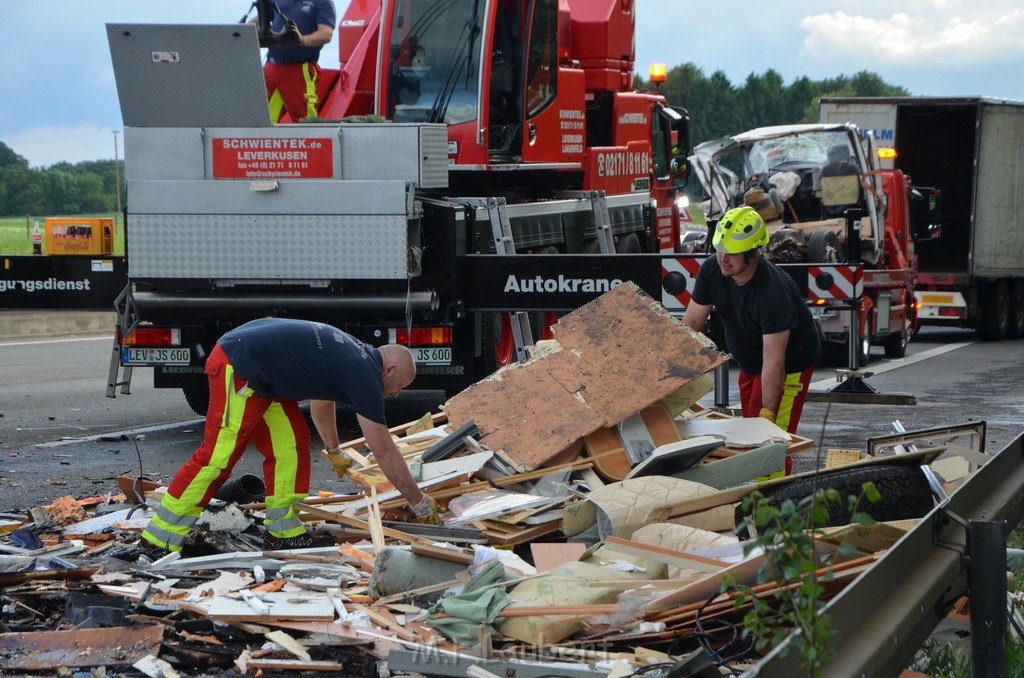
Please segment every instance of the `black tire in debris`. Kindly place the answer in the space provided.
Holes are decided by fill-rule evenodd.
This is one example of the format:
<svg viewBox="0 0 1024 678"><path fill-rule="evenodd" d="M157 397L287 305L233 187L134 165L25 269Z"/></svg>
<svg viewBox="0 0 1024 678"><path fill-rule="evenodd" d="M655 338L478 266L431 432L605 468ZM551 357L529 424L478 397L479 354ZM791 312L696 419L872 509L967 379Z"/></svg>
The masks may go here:
<svg viewBox="0 0 1024 678"><path fill-rule="evenodd" d="M925 475L918 465L887 464L861 467L844 471L827 473L814 478L800 480L763 492L771 507L779 508L786 500L791 500L798 504L804 498L811 495L818 489L836 489L842 498L838 505L828 505L829 520L825 526L841 526L852 522L847 502L850 495L861 497L863 483L872 482L880 494L879 502L869 503L865 497L857 507L859 511L870 515L878 522L923 517L934 507L933 495ZM736 508L737 524L748 516L740 503Z"/></svg>

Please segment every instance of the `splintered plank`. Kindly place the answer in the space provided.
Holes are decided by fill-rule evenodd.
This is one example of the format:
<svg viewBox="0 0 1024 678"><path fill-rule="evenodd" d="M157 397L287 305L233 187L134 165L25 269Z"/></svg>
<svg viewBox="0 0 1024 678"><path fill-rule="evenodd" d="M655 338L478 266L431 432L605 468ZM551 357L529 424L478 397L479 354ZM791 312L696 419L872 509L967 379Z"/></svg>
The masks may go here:
<svg viewBox="0 0 1024 678"><path fill-rule="evenodd" d="M560 348L506 367L450 399L443 407L453 427L473 420L487 436L487 444L520 472L536 469L598 428L611 426L650 405L718 366L726 359L707 338L690 330L630 281L625 283L560 319L553 329Z"/></svg>
<svg viewBox="0 0 1024 678"><path fill-rule="evenodd" d="M134 664L146 656L158 653L163 634L163 627L158 625L135 627L124 627L44 632L10 633L0 634L0 664L5 670L50 671L59 666L73 667L125 666Z"/></svg>

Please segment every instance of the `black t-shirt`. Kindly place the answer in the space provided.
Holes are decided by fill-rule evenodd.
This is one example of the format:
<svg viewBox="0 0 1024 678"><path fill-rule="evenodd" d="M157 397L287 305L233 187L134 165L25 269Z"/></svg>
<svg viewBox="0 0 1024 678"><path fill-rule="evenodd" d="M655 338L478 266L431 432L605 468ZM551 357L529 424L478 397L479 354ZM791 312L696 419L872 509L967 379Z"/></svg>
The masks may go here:
<svg viewBox="0 0 1024 678"><path fill-rule="evenodd" d="M692 294L693 302L704 305L713 305L722 319L728 349L743 371L748 374L761 374L763 354L763 335L790 330L785 363L786 373L800 372L816 363L821 354L821 345L812 315L804 303L796 284L789 275L762 257L759 261L754 276L742 287L723 275L714 254L704 261L699 271Z"/></svg>
<svg viewBox="0 0 1024 678"><path fill-rule="evenodd" d="M383 395L382 357L377 349L330 325L310 321L276 318L265 318L249 322L224 334L218 342L227 355L236 373L247 381L257 395L267 398L330 400L350 404L355 412L377 423L385 423Z"/></svg>

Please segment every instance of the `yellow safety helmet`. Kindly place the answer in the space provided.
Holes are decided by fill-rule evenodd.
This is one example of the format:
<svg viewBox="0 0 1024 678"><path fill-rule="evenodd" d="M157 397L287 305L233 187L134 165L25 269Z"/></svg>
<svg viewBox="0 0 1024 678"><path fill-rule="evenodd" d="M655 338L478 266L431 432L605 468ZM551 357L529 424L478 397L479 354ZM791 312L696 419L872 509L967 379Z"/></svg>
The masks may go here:
<svg viewBox="0 0 1024 678"><path fill-rule="evenodd" d="M730 254L737 254L749 251L761 246L766 245L769 241L769 235L763 220L756 210L749 206L742 206L727 211L718 221L712 241L713 246L717 251Z"/></svg>

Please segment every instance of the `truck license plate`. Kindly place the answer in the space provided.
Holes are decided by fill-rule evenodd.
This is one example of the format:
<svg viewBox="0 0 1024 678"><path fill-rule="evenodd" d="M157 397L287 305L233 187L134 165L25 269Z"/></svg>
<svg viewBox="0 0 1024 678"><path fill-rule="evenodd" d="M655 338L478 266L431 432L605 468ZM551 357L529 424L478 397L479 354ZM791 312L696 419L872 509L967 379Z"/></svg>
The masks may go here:
<svg viewBox="0 0 1024 678"><path fill-rule="evenodd" d="M121 361L123 365L186 365L190 363L191 357L191 348L150 348L124 347L122 350Z"/></svg>
<svg viewBox="0 0 1024 678"><path fill-rule="evenodd" d="M451 365L452 351L451 347L433 347L431 348L411 348L415 359L418 364L437 365Z"/></svg>
<svg viewBox="0 0 1024 678"><path fill-rule="evenodd" d="M813 317L820 320L832 318L836 317L837 313L833 309L812 306L810 308L812 316Z"/></svg>

